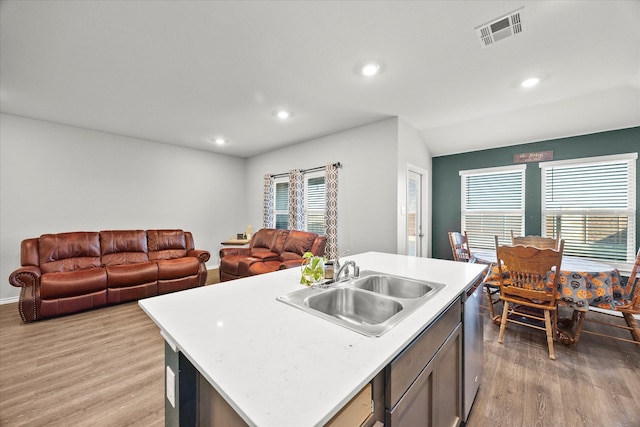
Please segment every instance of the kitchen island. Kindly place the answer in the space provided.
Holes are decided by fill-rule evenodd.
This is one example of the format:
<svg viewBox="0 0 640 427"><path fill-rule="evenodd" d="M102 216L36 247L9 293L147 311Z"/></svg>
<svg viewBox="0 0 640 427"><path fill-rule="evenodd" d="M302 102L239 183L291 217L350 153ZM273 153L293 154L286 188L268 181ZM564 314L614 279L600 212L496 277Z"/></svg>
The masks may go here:
<svg viewBox="0 0 640 427"><path fill-rule="evenodd" d="M463 321L459 314L461 297L470 286L480 281L486 266L441 260L370 252L345 258L355 261L361 270L373 270L410 278L440 283L446 286L393 328L379 337L368 337L277 301L277 297L300 289L300 270L296 268L236 280L142 300L138 303L159 327L166 342L165 350L167 369L166 425L188 424L191 416L202 421L202 412L211 410L202 403L202 393L223 402L247 425L266 426L323 426L366 387L373 382L374 394L380 394L374 381L383 382L385 368L434 322L453 306L457 323ZM173 375L178 384L171 390Z"/></svg>

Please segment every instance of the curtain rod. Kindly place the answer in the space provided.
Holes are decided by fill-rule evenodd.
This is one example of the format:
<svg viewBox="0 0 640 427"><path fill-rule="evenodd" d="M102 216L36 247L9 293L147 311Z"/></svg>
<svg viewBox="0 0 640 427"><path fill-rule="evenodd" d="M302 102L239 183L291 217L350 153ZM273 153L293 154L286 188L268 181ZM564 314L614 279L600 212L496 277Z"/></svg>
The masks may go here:
<svg viewBox="0 0 640 427"><path fill-rule="evenodd" d="M316 167L308 169L300 170L304 173L313 172L323 170L325 169L325 166L318 166L320 167ZM275 174L271 174L271 177L276 178L287 176L290 174L287 172L285 173ZM338 162L331 164L337 168L341 168L342 166L340 162Z"/></svg>

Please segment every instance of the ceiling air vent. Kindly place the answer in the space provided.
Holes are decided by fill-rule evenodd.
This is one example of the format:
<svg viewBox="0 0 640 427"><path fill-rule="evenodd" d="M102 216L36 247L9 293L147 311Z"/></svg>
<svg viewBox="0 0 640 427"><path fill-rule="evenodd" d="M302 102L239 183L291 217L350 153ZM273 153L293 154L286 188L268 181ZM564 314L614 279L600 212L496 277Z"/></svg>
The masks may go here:
<svg viewBox="0 0 640 427"><path fill-rule="evenodd" d="M476 32L480 40L482 47L486 47L505 38L521 33L524 29L522 21L524 7L476 28Z"/></svg>

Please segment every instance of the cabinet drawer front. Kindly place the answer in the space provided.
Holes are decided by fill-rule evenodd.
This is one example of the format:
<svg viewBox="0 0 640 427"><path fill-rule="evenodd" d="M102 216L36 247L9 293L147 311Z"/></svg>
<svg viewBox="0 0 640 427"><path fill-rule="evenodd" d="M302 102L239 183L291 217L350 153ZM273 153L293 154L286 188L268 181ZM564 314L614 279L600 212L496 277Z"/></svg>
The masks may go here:
<svg viewBox="0 0 640 427"><path fill-rule="evenodd" d="M386 409L386 427L416 427L420 426L441 427L456 427L461 424L462 404L461 358L462 344L462 326L459 324L417 378L398 402L393 409Z"/></svg>
<svg viewBox="0 0 640 427"><path fill-rule="evenodd" d="M386 367L386 379L385 406L389 409L393 408L404 394L455 328L461 321L461 300L457 299L435 322L424 331L400 354Z"/></svg>

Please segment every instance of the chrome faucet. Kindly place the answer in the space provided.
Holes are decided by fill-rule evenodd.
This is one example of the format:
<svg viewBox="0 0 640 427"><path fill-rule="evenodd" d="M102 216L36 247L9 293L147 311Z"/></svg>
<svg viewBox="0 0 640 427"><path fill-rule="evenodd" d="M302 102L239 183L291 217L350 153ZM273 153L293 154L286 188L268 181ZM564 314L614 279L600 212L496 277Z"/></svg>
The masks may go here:
<svg viewBox="0 0 640 427"><path fill-rule="evenodd" d="M335 271L338 272L339 269L341 268L340 257L347 255L350 251L351 250L347 250L342 253L343 254L338 254L336 257L334 264Z"/></svg>
<svg viewBox="0 0 640 427"><path fill-rule="evenodd" d="M355 278L359 277L359 268L353 260L345 262L339 269L335 276L335 282L338 282L342 280L348 280L351 276L351 278ZM345 278L341 280L342 273L345 272ZM350 267L353 267L353 274L350 274Z"/></svg>

